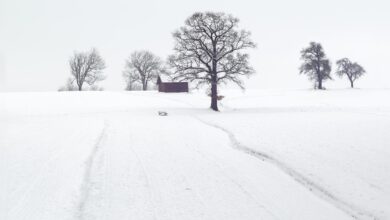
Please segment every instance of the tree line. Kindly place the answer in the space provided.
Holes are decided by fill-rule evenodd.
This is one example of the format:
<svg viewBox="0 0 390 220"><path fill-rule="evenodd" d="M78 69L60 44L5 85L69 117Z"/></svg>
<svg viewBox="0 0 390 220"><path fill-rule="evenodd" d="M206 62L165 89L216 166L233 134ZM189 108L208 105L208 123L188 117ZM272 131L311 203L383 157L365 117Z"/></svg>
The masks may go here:
<svg viewBox="0 0 390 220"><path fill-rule="evenodd" d="M249 63L249 56L247 49L256 48L256 44L252 41L250 32L238 28L239 19L224 13L204 12L206 13L195 13L186 20L184 25L173 33L175 44L172 55L169 56L166 62L149 51L134 51L126 61L123 76L126 82L126 90L147 90L160 74L168 75L173 81L187 81L197 88L201 86L207 86L210 91L211 103L210 108L218 112L218 87L222 84L233 83L244 89L242 78L256 73ZM88 90L103 90L95 83L105 79L103 72L106 66L104 61L95 48L85 52L76 52L69 60L71 75L66 85L59 90L75 90L82 91L84 85L88 85ZM301 51L301 58L303 62L299 69L301 74L306 74L314 83L316 89L324 89L323 82L332 79L331 74L332 66L330 61L327 57L320 43L311 42L309 46ZM351 87L354 88L354 82L366 72L358 63L350 61L347 57L336 61L337 69L336 74L341 77L345 76L349 79Z"/></svg>

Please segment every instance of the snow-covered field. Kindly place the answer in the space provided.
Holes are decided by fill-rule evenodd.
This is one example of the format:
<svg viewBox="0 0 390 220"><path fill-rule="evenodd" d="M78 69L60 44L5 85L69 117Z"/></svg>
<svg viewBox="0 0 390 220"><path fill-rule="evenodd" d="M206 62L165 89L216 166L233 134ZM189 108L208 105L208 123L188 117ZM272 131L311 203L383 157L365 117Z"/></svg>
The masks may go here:
<svg viewBox="0 0 390 220"><path fill-rule="evenodd" d="M0 220L26 219L48 220L59 219L262 219L390 219L390 90L359 89L322 91L302 90L270 90L248 91L244 94L237 91L224 92L225 98L222 102L221 113L208 110L209 100L203 93L183 94L160 94L156 92L126 92L0 93ZM169 115L165 117L158 116L158 111L166 111Z"/></svg>

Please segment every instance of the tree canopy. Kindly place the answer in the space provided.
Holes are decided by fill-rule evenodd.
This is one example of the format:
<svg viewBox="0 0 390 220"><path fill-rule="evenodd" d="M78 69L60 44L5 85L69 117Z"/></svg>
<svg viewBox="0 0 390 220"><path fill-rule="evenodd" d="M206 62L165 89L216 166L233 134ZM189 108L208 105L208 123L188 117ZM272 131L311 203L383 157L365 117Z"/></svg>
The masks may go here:
<svg viewBox="0 0 390 220"><path fill-rule="evenodd" d="M331 70L331 64L325 53L321 44L315 42L311 42L308 48L304 48L301 52L301 60L303 60L303 64L300 67L300 73L308 75L309 79L315 82L315 88L323 89L323 81L333 78L330 76Z"/></svg>
<svg viewBox="0 0 390 220"><path fill-rule="evenodd" d="M175 40L174 55L169 57L169 63L173 70L173 79L184 81L196 82L196 86L207 85L211 87L211 108L217 111L218 107L217 103L218 97L217 91L217 86L222 83L232 82L244 89L244 86L241 77L254 73L254 69L249 64L249 54L241 52L246 49L255 47L255 43L250 38L250 32L243 30L238 30L238 26L239 20L231 15L220 13L207 12L205 13L195 13L185 21L185 25L175 32L173 36Z"/></svg>

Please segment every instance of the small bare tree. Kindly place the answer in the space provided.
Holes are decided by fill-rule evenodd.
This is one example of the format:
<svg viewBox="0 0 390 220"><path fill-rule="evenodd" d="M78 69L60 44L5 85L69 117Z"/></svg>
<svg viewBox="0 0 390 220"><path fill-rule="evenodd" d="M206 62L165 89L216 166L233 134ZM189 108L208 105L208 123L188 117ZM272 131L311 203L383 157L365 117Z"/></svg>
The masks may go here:
<svg viewBox="0 0 390 220"><path fill-rule="evenodd" d="M132 88L134 83L139 82L142 86L142 90L147 90L149 82L157 79L158 74L162 71L162 63L161 59L150 52L146 51L137 51L132 53L130 57L126 62L125 69L123 72L123 75L127 83L127 88Z"/></svg>
<svg viewBox="0 0 390 220"><path fill-rule="evenodd" d="M103 69L105 69L105 63L104 61L96 49L92 49L87 52L75 52L73 56L70 58L69 62L71 70L72 79L77 85L79 91L81 91L84 83L86 82L88 85L93 86L95 82L100 81L105 79L105 77L102 73Z"/></svg>
<svg viewBox="0 0 390 220"><path fill-rule="evenodd" d="M125 69L127 70L123 71L123 79L124 77L126 84L126 88L124 89L130 91L134 90L138 90L139 84L136 83L141 80L139 78L139 77L140 76L133 71L129 71L129 69L127 68ZM127 63L126 66L127 67Z"/></svg>
<svg viewBox="0 0 390 220"><path fill-rule="evenodd" d="M251 75L255 71L249 65L249 55L241 52L246 49L255 47L255 43L250 38L250 32L243 30L237 30L239 19L232 16L221 13L205 12L207 13L195 13L185 21L185 25L173 34L176 44L174 48L175 54L169 57L169 64L174 69L172 78L176 80L195 82L197 87L204 84L209 85L211 90L211 108L218 112L218 85L222 83L233 82L243 89L243 83L240 77Z"/></svg>
<svg viewBox="0 0 390 220"><path fill-rule="evenodd" d="M71 78L68 78L66 85L59 88L58 91L77 91L78 89L75 85L74 87L73 81L75 81Z"/></svg>
<svg viewBox="0 0 390 220"><path fill-rule="evenodd" d="M345 58L338 60L337 63L336 63L338 67L337 68L336 74L341 77L342 77L345 75L347 76L350 82L351 88L354 88L354 84L355 80L356 80L366 73L365 69L357 63L355 62L351 62L348 58Z"/></svg>
<svg viewBox="0 0 390 220"><path fill-rule="evenodd" d="M309 47L302 50L301 53L301 58L304 62L300 68L300 73L308 75L309 79L315 81L315 88L323 89L323 81L328 79L332 79L330 75L331 71L331 65L330 61L326 57L321 44L313 42L311 42Z"/></svg>

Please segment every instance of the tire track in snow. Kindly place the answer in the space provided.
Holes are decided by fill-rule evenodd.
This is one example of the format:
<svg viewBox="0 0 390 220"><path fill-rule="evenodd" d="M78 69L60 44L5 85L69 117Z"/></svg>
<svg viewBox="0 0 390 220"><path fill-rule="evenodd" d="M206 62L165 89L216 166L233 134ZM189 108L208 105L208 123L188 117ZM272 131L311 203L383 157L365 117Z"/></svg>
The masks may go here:
<svg viewBox="0 0 390 220"><path fill-rule="evenodd" d="M273 219L279 219L278 217L274 215L274 214L258 201L258 199L254 196L239 183L228 175L224 170L224 167L217 161L215 157L209 156L203 153L199 150L192 147L192 150L198 154L203 158L218 168L221 174L240 190L249 198L255 202L256 206L263 210L269 214L275 218Z"/></svg>
<svg viewBox="0 0 390 220"><path fill-rule="evenodd" d="M153 189L152 184L152 182L150 176L141 159L139 155L131 145L130 144L130 148L137 160L142 170L143 175L145 179L148 190L148 196L152 211L154 220L158 220L159 218L157 214L156 205L154 201L156 194Z"/></svg>
<svg viewBox="0 0 390 220"><path fill-rule="evenodd" d="M207 122L203 120L196 116L192 116L202 123L206 125L217 129L225 133L228 137L233 147L234 148L264 161L275 165L285 173L291 177L296 181L309 190L317 196L333 205L355 219L367 219L378 220L379 218L368 212L362 210L355 206L344 201L333 194L321 186L315 183L289 166L283 162L263 152L257 151L246 146L239 142L233 133L225 128L213 123Z"/></svg>
<svg viewBox="0 0 390 220"><path fill-rule="evenodd" d="M12 216L16 214L14 213L19 213L23 207L22 204L26 202L29 198L31 190L32 192L35 188L39 188L42 184L42 183L47 177L48 174L44 171L48 169L55 161L66 153L66 148L61 148L63 149L59 150L56 154L49 158L39 170L39 175L32 179L31 183L29 184L23 192L20 198L16 203L10 210L8 214L7 212L6 215Z"/></svg>
<svg viewBox="0 0 390 220"><path fill-rule="evenodd" d="M89 198L91 189L93 186L93 184L91 180L92 176L92 170L97 158L98 152L101 150L102 146L101 146L103 141L106 137L106 132L109 125L108 124L107 120L104 121L104 126L100 134L95 142L93 149L85 164L86 164L85 172L84 172L82 184L80 189L81 193L79 203L77 209L76 215L77 219L81 219L80 220L85 218L85 208Z"/></svg>
<svg viewBox="0 0 390 220"><path fill-rule="evenodd" d="M342 200L324 188L319 185L315 183L311 180L298 172L283 162L263 152L257 151L241 144L232 132L221 126L203 120L193 114L189 114L193 117L202 123L206 125L217 129L225 133L228 137L233 147L234 148L264 161L275 165L285 173L291 177L300 184L317 196L322 199L328 202L337 208L341 210L350 216L355 219L374 220L379 220L380 218L367 211L362 210L357 207ZM171 98L165 97L163 99L174 101L178 103L185 104L191 107L195 107L194 105L183 101Z"/></svg>

